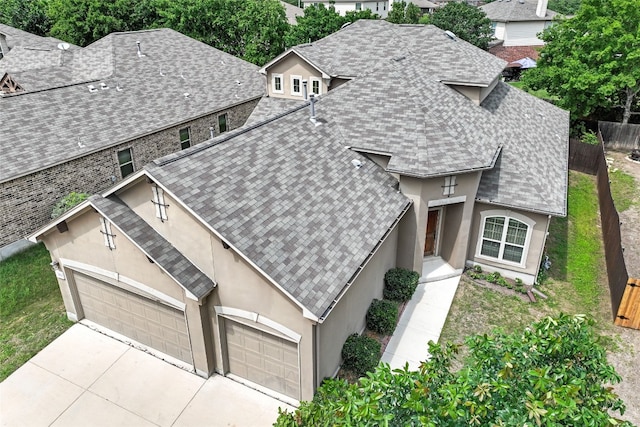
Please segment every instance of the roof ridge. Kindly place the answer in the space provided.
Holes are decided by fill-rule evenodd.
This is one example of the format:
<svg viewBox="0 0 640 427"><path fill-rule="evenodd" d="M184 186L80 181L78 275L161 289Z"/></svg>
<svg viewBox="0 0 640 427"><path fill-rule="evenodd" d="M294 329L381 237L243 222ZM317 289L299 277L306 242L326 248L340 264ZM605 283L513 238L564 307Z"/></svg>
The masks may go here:
<svg viewBox="0 0 640 427"><path fill-rule="evenodd" d="M197 145L189 149L175 153L170 154L164 157L157 159L152 162L155 166L161 167L206 150L210 148L226 142L231 139L254 130L267 124L305 108L309 105L309 101L303 104L292 108L267 119L246 127L243 127L231 132L223 137L219 136Z"/></svg>

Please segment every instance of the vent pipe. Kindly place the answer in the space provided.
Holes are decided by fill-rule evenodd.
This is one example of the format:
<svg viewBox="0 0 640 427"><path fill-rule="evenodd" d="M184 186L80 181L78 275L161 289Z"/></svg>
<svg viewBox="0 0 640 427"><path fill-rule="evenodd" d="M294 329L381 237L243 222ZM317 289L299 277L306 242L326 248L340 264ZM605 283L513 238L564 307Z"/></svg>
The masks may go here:
<svg viewBox="0 0 640 427"><path fill-rule="evenodd" d="M210 127L209 129L210 133L210 139L213 139L215 136L215 131L214 127Z"/></svg>
<svg viewBox="0 0 640 427"><path fill-rule="evenodd" d="M307 84L308 86L307 80L302 80L303 90L303 99L306 100L308 99Z"/></svg>
<svg viewBox="0 0 640 427"><path fill-rule="evenodd" d="M538 0L536 12L536 15L541 18L544 18L546 15L548 0Z"/></svg>
<svg viewBox="0 0 640 427"><path fill-rule="evenodd" d="M313 93L311 93L309 97L310 97L310 120L314 123L316 123L315 104L316 101Z"/></svg>
<svg viewBox="0 0 640 427"><path fill-rule="evenodd" d="M141 43L140 41L136 41L137 49L137 53L138 57L142 57L144 56L141 50Z"/></svg>

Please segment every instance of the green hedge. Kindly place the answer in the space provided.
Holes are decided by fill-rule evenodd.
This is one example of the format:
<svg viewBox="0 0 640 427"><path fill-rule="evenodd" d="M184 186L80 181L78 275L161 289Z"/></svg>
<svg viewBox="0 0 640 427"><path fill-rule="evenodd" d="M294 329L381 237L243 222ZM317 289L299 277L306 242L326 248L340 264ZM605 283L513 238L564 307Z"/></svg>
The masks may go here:
<svg viewBox="0 0 640 427"><path fill-rule="evenodd" d="M380 334L391 335L395 329L398 318L398 308L397 303L389 300L382 300L374 299L369 308L367 313L366 320L367 328Z"/></svg>
<svg viewBox="0 0 640 427"><path fill-rule="evenodd" d="M368 372L373 371L378 364L381 356L381 344L374 339L363 335L351 334L347 339L342 349L343 367L344 368L360 376L364 376Z"/></svg>
<svg viewBox="0 0 640 427"><path fill-rule="evenodd" d="M396 301L409 301L416 289L419 279L419 275L417 272L402 268L395 268L388 271L385 275L385 284L383 293L385 299Z"/></svg>

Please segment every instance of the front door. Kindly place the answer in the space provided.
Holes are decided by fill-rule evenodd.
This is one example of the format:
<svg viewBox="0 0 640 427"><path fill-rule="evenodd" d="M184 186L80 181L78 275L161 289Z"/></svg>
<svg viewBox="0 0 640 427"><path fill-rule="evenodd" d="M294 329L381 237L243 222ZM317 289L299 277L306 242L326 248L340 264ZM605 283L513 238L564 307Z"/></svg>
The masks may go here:
<svg viewBox="0 0 640 427"><path fill-rule="evenodd" d="M425 243L424 254L426 256L436 255L437 239L439 219L440 210L438 209L428 211Z"/></svg>

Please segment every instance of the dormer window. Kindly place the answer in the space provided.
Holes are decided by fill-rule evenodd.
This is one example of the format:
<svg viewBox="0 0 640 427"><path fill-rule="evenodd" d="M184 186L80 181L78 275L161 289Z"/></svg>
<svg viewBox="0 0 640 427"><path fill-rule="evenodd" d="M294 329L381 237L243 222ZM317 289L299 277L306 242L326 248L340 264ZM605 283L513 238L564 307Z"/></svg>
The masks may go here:
<svg viewBox="0 0 640 427"><path fill-rule="evenodd" d="M284 93L283 84L283 75L281 74L272 74L272 92L275 93Z"/></svg>
<svg viewBox="0 0 640 427"><path fill-rule="evenodd" d="M101 224L101 234L103 235L104 241L105 246L111 250L115 250L115 244L114 239L115 235L112 232L111 223L101 216L100 218Z"/></svg>
<svg viewBox="0 0 640 427"><path fill-rule="evenodd" d="M302 96L302 77L297 75L292 75L291 78L291 95L296 96Z"/></svg>
<svg viewBox="0 0 640 427"><path fill-rule="evenodd" d="M152 188L153 194L153 198L152 203L154 204L155 208L156 217L160 219L163 222L168 219L167 212L167 208L169 205L165 203L164 193L162 188L158 187L157 185L153 185Z"/></svg>
<svg viewBox="0 0 640 427"><path fill-rule="evenodd" d="M448 196L450 196L454 194L455 188L457 184L456 183L456 176L446 176L445 179L444 185L442 186L443 190L443 195Z"/></svg>
<svg viewBox="0 0 640 427"><path fill-rule="evenodd" d="M311 93L315 94L316 95L320 95L321 93L321 83L320 79L315 77L311 77L310 79L311 85Z"/></svg>

